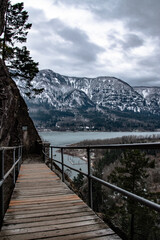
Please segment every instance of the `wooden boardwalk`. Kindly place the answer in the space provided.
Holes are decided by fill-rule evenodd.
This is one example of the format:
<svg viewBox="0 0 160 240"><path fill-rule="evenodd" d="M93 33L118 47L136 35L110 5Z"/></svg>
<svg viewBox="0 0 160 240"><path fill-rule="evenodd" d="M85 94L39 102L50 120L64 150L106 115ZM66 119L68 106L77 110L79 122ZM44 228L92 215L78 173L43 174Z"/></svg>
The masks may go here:
<svg viewBox="0 0 160 240"><path fill-rule="evenodd" d="M3 226L0 235L0 240L27 240L31 239L64 240L78 239L113 240L120 239L103 221L99 219L91 209L58 178L56 174L49 169L45 164L41 163L35 164L23 164L12 196L8 210L5 216Z"/></svg>

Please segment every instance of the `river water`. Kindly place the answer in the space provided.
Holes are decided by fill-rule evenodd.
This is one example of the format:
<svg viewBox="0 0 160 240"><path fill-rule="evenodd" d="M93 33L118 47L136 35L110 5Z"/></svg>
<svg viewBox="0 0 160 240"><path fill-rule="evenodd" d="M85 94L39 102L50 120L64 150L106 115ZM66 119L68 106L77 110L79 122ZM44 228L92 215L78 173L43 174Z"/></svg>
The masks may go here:
<svg viewBox="0 0 160 240"><path fill-rule="evenodd" d="M66 132L51 131L49 132L39 132L39 134L43 140L48 141L51 145L58 146L65 146L71 144L77 143L86 140L108 139L115 138L125 136L140 136L147 137L151 136L156 135L160 136L160 132L70 132L66 131ZM68 165L79 170L80 168L83 172L87 173L87 162L78 157L70 156L65 154L64 157L64 163ZM70 177L72 179L77 176L77 172L71 170L65 167L66 172ZM61 154L55 149L53 153L55 159L61 162ZM58 163L59 167L61 167L60 163L59 165Z"/></svg>
<svg viewBox="0 0 160 240"><path fill-rule="evenodd" d="M160 135L160 132L83 132L70 132L66 131L64 132L53 131L49 132L39 132L40 135L42 139L47 141L51 143L52 145L57 146L64 146L70 144L77 143L85 140L89 140L106 139L115 138L125 136L132 136L130 135L139 136L146 136L144 137L155 135Z"/></svg>

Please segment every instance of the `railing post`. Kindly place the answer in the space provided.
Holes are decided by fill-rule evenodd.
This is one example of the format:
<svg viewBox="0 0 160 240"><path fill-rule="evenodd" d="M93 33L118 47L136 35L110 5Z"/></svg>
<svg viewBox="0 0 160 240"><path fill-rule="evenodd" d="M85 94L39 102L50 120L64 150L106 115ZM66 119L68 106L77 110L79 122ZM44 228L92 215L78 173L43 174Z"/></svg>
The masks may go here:
<svg viewBox="0 0 160 240"><path fill-rule="evenodd" d="M21 165L22 163L22 146L20 146L20 150L21 158Z"/></svg>
<svg viewBox="0 0 160 240"><path fill-rule="evenodd" d="M13 170L13 183L15 186L16 178L16 165ZM13 164L15 164L15 153L16 149L14 147L13 152Z"/></svg>
<svg viewBox="0 0 160 240"><path fill-rule="evenodd" d="M45 147L45 143L43 146L43 160L45 164L45 157L46 159L45 152L46 148Z"/></svg>
<svg viewBox="0 0 160 240"><path fill-rule="evenodd" d="M63 152L63 148L61 148L61 155L62 169L62 180L64 183L64 159Z"/></svg>
<svg viewBox="0 0 160 240"><path fill-rule="evenodd" d="M92 183L91 174L92 176L91 169L91 164L90 153L90 149L91 148L87 147L87 159L88 163L87 161L88 165L88 188L89 200L89 204L90 208L93 208L93 203L92 188Z"/></svg>
<svg viewBox="0 0 160 240"><path fill-rule="evenodd" d="M18 160L20 157L20 148L18 147L17 151L18 149ZM18 173L19 175L20 165L20 160L18 163Z"/></svg>
<svg viewBox="0 0 160 240"><path fill-rule="evenodd" d="M53 147L51 145L51 169L53 172Z"/></svg>
<svg viewBox="0 0 160 240"><path fill-rule="evenodd" d="M0 228L2 225L4 214L4 192L3 183L0 187ZM4 176L4 150L0 151L0 180L3 180Z"/></svg>

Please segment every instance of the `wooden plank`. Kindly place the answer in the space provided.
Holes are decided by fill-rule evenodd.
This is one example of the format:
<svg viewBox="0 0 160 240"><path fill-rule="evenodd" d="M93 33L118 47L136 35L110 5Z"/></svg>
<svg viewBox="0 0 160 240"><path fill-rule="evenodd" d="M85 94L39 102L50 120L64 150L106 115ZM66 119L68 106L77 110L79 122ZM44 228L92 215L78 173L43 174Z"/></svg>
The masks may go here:
<svg viewBox="0 0 160 240"><path fill-rule="evenodd" d="M78 199L78 197L77 196L72 194L67 194L69 195L52 196L46 197L32 198L28 198L21 200L11 200L10 204L11 206L18 205L27 205L37 203L37 204L42 202L42 203L46 202L50 202L65 201L63 200L68 201L70 201Z"/></svg>
<svg viewBox="0 0 160 240"><path fill-rule="evenodd" d="M52 237L53 239L58 236L63 236L63 238L68 240L68 235L78 234L79 236L78 240L79 239L81 239L81 234L87 232L89 232L97 230L103 230L104 228L103 225L99 224L95 224L93 225L85 226L81 226L73 228L63 229L59 229L48 231L42 232L38 232L30 233L8 236L7 237L8 240L31 240L45 238L43 239L48 239L48 237ZM106 234L112 234L112 232L110 232L110 229L105 229L106 230ZM1 234L1 240L6 240L6 236L2 236ZM112 240L112 238L109 239Z"/></svg>
<svg viewBox="0 0 160 240"><path fill-rule="evenodd" d="M34 213L30 214L20 215L15 214L11 216L5 216L4 220L8 221L6 220L19 219L23 219L39 217L44 216L42 217L47 216L53 216L66 214L79 212L81 211L88 212L89 215L90 211L86 208L85 208L78 210L79 209L74 209L64 210L66 209L59 210L59 209L55 212L54 210L52 213L52 211L41 213Z"/></svg>
<svg viewBox="0 0 160 240"><path fill-rule="evenodd" d="M50 208L54 206L55 207L61 207L65 205L71 205L71 204L75 205L80 204L85 204L81 201L83 200L78 199L78 200L71 201L66 203L66 201L56 202L52 203L52 202L47 203L43 203L43 202L38 204L34 204L23 206L24 205L20 206L22 205L13 206L9 206L8 210L7 211L7 212L11 211L15 211L19 209L22 210L20 209L24 210L22 209L26 210L30 209L39 208L46 207L46 205L48 209L48 207Z"/></svg>
<svg viewBox="0 0 160 240"><path fill-rule="evenodd" d="M46 226L51 225L63 224L68 223L77 222L89 220L97 219L98 217L94 215L88 215L90 216L86 215L87 216L83 215L83 216L72 217L72 216L69 218L64 218L56 219L58 218L52 219L47 221L47 220L39 222L39 221L32 222L26 223L13 224L7 225L3 227L3 230L11 229L24 228L34 227L48 225Z"/></svg>
<svg viewBox="0 0 160 240"><path fill-rule="evenodd" d="M33 227L27 228L13 229L3 230L2 232L2 236L15 235L30 233L37 232L46 232L52 230L71 228L83 226L93 225L97 223L99 223L103 224L103 223L101 223L100 219L96 218L98 219L82 221L78 222L74 222L68 223L58 224L43 226ZM104 227L104 228L106 227L104 223Z"/></svg>
<svg viewBox="0 0 160 240"><path fill-rule="evenodd" d="M0 235L0 240L18 240L41 239L48 239L61 240L65 239L69 240L74 239L95 239L99 240L108 239L113 240L120 239L101 219L76 195L63 183L60 180L55 173L51 172L49 168L44 164L23 164L16 185L14 192L11 199L9 209L8 209L4 219L4 223Z"/></svg>
<svg viewBox="0 0 160 240"><path fill-rule="evenodd" d="M49 196L60 195L64 195L64 191L66 195L67 194L72 192L69 190L63 191L59 190L58 192L58 190L53 192L52 191L48 192L44 191L44 193L39 192L41 193L36 193L32 194L33 199L34 198L43 196L45 193L45 196ZM30 197L25 194L17 194L19 195L15 194L12 196L17 196L17 198L18 200L26 198L28 198ZM29 191L28 194L31 194Z"/></svg>
<svg viewBox="0 0 160 240"><path fill-rule="evenodd" d="M118 236L115 234L108 236L102 236L98 235L100 236L96 238L92 238L92 240L111 240L109 239L115 240L119 240L120 239L119 236ZM48 238L47 237L47 239L48 239Z"/></svg>
<svg viewBox="0 0 160 240"><path fill-rule="evenodd" d="M86 216L90 216L94 214L95 215L94 213L87 214L89 213L85 211L86 212L82 212L66 214L51 216L44 216L31 218L17 219L4 220L4 226L11 224L17 224L35 222L47 221L54 220L63 219L74 218L84 216L84 217Z"/></svg>
<svg viewBox="0 0 160 240"><path fill-rule="evenodd" d="M70 207L61 209L52 209L54 210L48 209L44 209L44 210L42 209L37 211L37 210L28 211L24 213L25 212L20 213L17 211L11 214L6 214L5 219L5 220L15 218L13 219L22 218L26 218L30 217L28 218L43 216L50 216L59 215L65 213L77 212L84 211L90 212L87 207L81 206L74 206Z"/></svg>
<svg viewBox="0 0 160 240"><path fill-rule="evenodd" d="M67 235L66 238L68 240L77 240L75 239L80 240L78 239L84 240L88 239L101 240L118 240L121 238L115 238L118 237L114 234L110 234L109 235L108 230L104 229L100 230L95 230L86 232L82 232L80 235L79 233L71 234ZM64 236L59 236L55 237L50 237L46 239L48 240L64 240ZM97 237L95 239L95 236L99 236Z"/></svg>
<svg viewBox="0 0 160 240"><path fill-rule="evenodd" d="M84 205L83 202L79 201L73 201L69 203L62 202L52 203L47 204L49 203L43 204L44 203L37 205L36 203L34 206L32 205L25 207L26 206L19 208L21 207L17 208L13 208L13 207L8 209L6 215L7 213L7 215L11 213L12 215L12 212L17 212L21 213L21 212L25 214L26 212L27 210L27 212L32 210L35 211L33 210L48 209L52 209L52 210L56 208L56 209L59 208L66 208L74 206L79 206Z"/></svg>

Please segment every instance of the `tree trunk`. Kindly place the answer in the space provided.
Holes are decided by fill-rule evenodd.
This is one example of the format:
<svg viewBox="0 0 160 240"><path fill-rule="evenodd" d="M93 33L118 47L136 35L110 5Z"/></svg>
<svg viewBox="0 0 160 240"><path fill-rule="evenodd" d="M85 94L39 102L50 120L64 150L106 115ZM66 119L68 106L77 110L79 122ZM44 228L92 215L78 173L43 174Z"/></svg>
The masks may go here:
<svg viewBox="0 0 160 240"><path fill-rule="evenodd" d="M4 24L4 18L7 5L8 1L9 0L0 0L0 36L3 32Z"/></svg>

